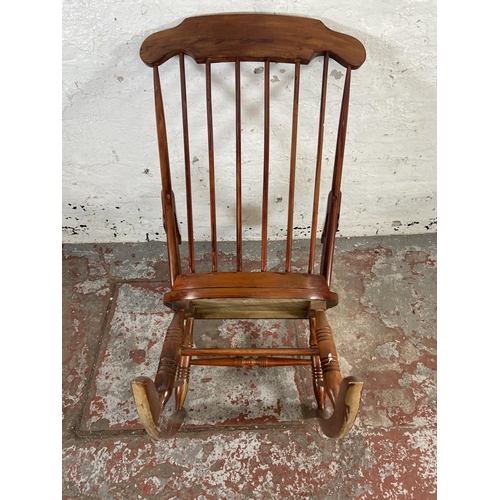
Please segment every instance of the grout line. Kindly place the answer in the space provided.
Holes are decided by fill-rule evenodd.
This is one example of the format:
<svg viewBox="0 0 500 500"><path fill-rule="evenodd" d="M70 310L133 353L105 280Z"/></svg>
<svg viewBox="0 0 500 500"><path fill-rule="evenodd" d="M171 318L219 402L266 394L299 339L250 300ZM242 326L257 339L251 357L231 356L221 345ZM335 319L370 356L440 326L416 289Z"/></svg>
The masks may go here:
<svg viewBox="0 0 500 500"><path fill-rule="evenodd" d="M105 333L108 329L112 314L116 306L117 301L116 299L119 282L112 281L110 285L111 293L103 320L101 326L99 338L93 355L92 366L89 372L84 394L84 400L80 414L78 417L75 427L75 435L82 438L88 432L83 429L83 424L84 416L90 403L91 386L94 380L96 368L97 367L99 355L101 351Z"/></svg>

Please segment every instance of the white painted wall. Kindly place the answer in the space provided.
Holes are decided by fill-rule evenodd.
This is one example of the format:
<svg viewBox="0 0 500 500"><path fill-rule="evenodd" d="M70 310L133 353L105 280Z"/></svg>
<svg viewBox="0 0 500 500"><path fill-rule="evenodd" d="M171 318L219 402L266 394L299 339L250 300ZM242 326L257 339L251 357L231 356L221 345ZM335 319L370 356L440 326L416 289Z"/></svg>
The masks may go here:
<svg viewBox="0 0 500 500"><path fill-rule="evenodd" d="M368 57L364 65L352 74L351 102L344 170L340 236L432 232L436 231L436 9L435 0L375 0L371 2L304 0L256 1L186 0L179 2L161 0L125 1L110 0L78 1L63 0L63 242L139 241L164 239L161 217L160 182L152 90L152 72L138 57L140 45L149 33L177 25L187 16L224 12L263 12L286 13L319 18L330 28L355 36L365 45ZM259 73L260 64L244 64L243 87L244 220L246 237L258 238L259 203L258 196L263 157L262 112L263 73ZM221 182L217 183L219 239L234 240L234 183L227 181L234 167L233 72L225 65L216 65L213 74L214 84L222 84L214 93L215 145L216 172ZM272 121L276 125L271 138L271 184L276 190L270 201L270 238L285 238L284 229L276 222L286 216L289 140L293 69L290 65L276 65L271 70ZM303 72L299 133L303 134L298 153L298 197L305 200L296 204L296 237L307 237L314 176L315 138L318 117L318 95L304 90L310 82L319 83L323 62L318 58ZM209 238L206 142L200 141L191 143L197 240ZM324 159L325 181L333 164L338 104L344 79L344 69L331 61L328 101L332 117L326 128ZM188 86L188 100L195 107L190 119L206 139L203 69L190 61L187 68L194 81ZM174 182L179 213L184 205L180 130L169 132ZM163 66L162 83L175 92L164 92L169 124L179 107L178 78L171 79L167 70L175 65L169 62ZM285 106L279 109L275 103L278 97L285 98ZM275 120L287 111L281 127ZM222 118L229 119L228 126L219 125ZM252 117L261 123L250 126ZM322 190L322 204L328 192Z"/></svg>

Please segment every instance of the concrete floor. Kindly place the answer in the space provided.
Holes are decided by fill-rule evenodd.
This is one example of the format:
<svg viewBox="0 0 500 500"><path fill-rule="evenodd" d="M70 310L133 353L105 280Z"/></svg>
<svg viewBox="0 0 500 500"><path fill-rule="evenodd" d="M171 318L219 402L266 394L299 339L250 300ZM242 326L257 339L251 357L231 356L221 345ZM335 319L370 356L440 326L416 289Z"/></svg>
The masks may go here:
<svg viewBox="0 0 500 500"><path fill-rule="evenodd" d="M172 316L160 301L168 285L164 245L156 242L133 244L63 245L63 499L147 499L151 497L189 499L370 499L431 499L436 497L436 234L424 235L338 239L332 289L339 294L340 304L326 313L333 328L343 375L356 375L365 381L361 410L349 436L337 442L323 436L314 417L314 396L307 367L279 369L248 369L193 367L184 426L172 440L154 444L140 427L128 383L137 375L155 376L163 334ZM196 346L306 346L308 331L304 322L265 320L257 322L233 321L198 322L195 333ZM285 255L282 241L270 246L268 268L277 270ZM234 244L221 245L219 262L229 267L235 263ZM210 250L203 244L197 250L198 271L209 265ZM306 246L299 243L294 253L296 270L306 266ZM259 247L255 244L244 247L252 264L257 266Z"/></svg>

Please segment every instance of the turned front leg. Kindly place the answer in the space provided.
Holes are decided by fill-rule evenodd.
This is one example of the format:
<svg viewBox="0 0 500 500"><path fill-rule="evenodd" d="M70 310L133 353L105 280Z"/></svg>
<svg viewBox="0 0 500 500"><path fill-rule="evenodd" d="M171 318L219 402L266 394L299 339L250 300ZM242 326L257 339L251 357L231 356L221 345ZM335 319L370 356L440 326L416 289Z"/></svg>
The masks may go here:
<svg viewBox="0 0 500 500"><path fill-rule="evenodd" d="M313 386L315 395L318 405L318 409L323 410L325 409L326 397L323 376L323 369L322 371L320 356L316 355L311 356L312 364ZM315 317L311 317L309 321L310 327L310 348L317 348L316 329L315 323L316 323Z"/></svg>
<svg viewBox="0 0 500 500"><path fill-rule="evenodd" d="M342 380L342 376L340 370L337 353L333 337L331 328L327 320L324 310L316 310L315 315L315 321L310 323L314 329L319 352L321 367L323 373L324 387L326 392L335 407L336 402Z"/></svg>
<svg viewBox="0 0 500 500"><path fill-rule="evenodd" d="M176 406L176 410L182 410L186 396L187 396L189 380L191 356L181 355L177 373L177 380L175 392ZM183 347L190 348L193 346L193 340L192 336L194 323L194 318L188 318L186 321L186 328L183 343Z"/></svg>
<svg viewBox="0 0 500 500"><path fill-rule="evenodd" d="M155 380L155 384L162 409L169 399L173 390L178 366L181 355L181 351L184 334L184 311L180 310L175 312L174 316L167 330L166 337L162 348L160 360Z"/></svg>

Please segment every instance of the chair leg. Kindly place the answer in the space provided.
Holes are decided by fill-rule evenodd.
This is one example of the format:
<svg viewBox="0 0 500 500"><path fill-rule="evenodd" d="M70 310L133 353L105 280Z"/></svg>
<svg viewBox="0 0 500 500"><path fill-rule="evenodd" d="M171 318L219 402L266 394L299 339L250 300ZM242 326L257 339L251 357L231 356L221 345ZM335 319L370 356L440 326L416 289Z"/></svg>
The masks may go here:
<svg viewBox="0 0 500 500"><path fill-rule="evenodd" d="M170 418L164 420L161 414L173 391L176 384L177 367L181 358L181 349L184 333L184 311L180 310L176 312L167 332L163 346L157 374L154 382L148 377L137 377L131 383L131 387L139 417L148 434L154 439L165 439L174 435L181 426L185 416L185 410L176 403L177 408Z"/></svg>
<svg viewBox="0 0 500 500"><path fill-rule="evenodd" d="M315 355L311 357L312 364L313 386L319 410L324 410L326 405L326 396L323 377L323 371L321 365L321 361L319 356ZM317 344L315 322L315 317L310 317L310 348L318 348Z"/></svg>
<svg viewBox="0 0 500 500"><path fill-rule="evenodd" d="M175 390L176 408L178 410L182 410L188 390L190 370L190 366L191 356L181 356L177 373L177 377ZM193 345L192 335L194 323L194 318L188 318L186 321L186 329L183 343L183 347L191 348Z"/></svg>
<svg viewBox="0 0 500 500"><path fill-rule="evenodd" d="M311 336L315 335L319 351L325 392L331 401L335 412L327 419L324 408L319 408L320 426L325 435L334 438L341 438L348 434L354 423L359 407L363 385L361 380L352 376L342 379L338 359L331 328L323 310L316 310L315 315L315 321L311 321L311 327L314 331Z"/></svg>

